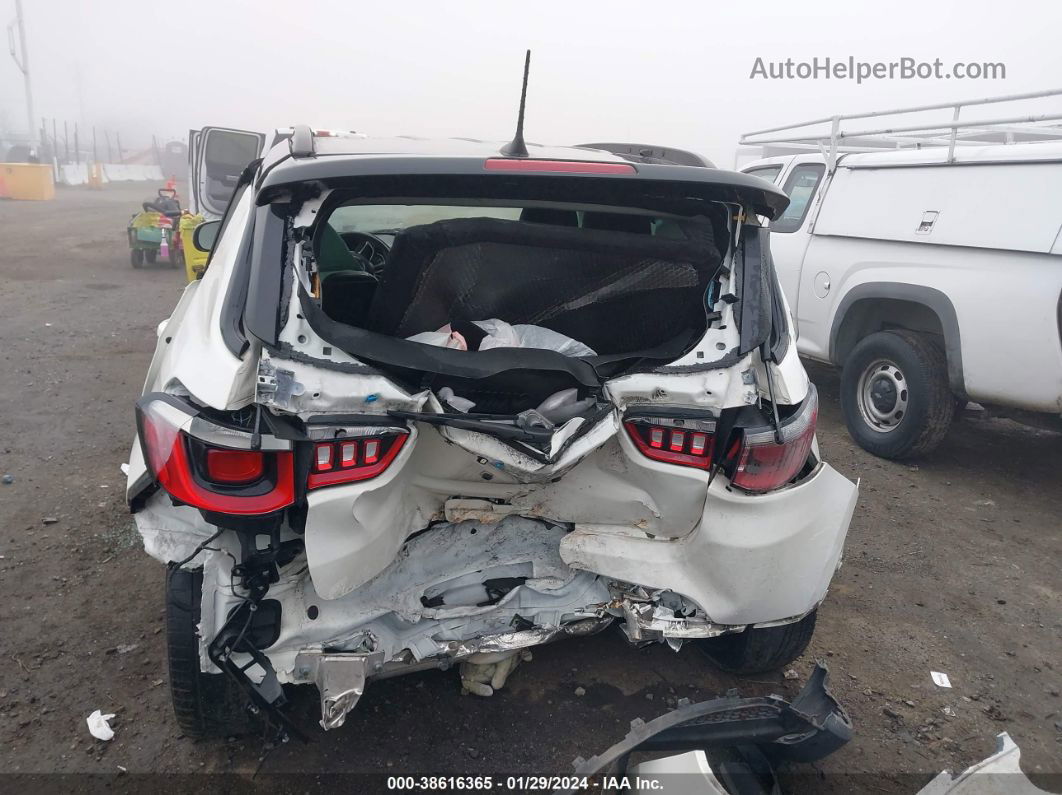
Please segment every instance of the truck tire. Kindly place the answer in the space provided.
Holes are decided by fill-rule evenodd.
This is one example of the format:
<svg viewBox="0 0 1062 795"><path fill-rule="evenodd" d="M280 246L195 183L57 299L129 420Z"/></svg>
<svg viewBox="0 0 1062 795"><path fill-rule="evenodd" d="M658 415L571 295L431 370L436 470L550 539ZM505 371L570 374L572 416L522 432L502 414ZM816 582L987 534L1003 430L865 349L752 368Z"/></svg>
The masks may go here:
<svg viewBox="0 0 1062 795"><path fill-rule="evenodd" d="M130 261L133 268L141 268L144 262L144 251L141 249L134 248L130 250Z"/></svg>
<svg viewBox="0 0 1062 795"><path fill-rule="evenodd" d="M200 620L202 584L202 569L189 571L171 567L167 570L166 593L166 620L169 680L173 705L178 724L185 735L196 738L241 735L252 731L257 727L245 707L247 700L237 683L225 674L205 674L200 670L198 625Z"/></svg>
<svg viewBox="0 0 1062 795"><path fill-rule="evenodd" d="M928 454L943 440L955 416L955 399L950 390L946 357L940 345L928 335L901 329L874 333L861 340L853 349L844 363L840 386L841 408L849 433L862 448L880 457L891 459L904 459Z"/></svg>
<svg viewBox="0 0 1062 795"><path fill-rule="evenodd" d="M717 667L727 672L744 675L768 672L784 667L800 656L806 649L814 633L817 611L813 611L799 621L779 626L747 629L743 632L724 635L695 641L697 648Z"/></svg>

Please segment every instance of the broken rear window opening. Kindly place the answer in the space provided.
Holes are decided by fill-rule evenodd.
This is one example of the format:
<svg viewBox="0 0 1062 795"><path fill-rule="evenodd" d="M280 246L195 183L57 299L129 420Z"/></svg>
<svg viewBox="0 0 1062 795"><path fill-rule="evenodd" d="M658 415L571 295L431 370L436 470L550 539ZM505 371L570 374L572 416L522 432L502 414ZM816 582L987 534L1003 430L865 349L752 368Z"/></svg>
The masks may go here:
<svg viewBox="0 0 1062 795"><path fill-rule="evenodd" d="M713 187L635 179L630 185L598 184L591 178L496 176L360 179L332 191L303 184L286 193L272 192L276 202L267 222L283 229L284 245L255 252L256 283L284 284L277 304L249 306L245 319L249 330L271 347L280 349L279 331L287 321L286 294L297 283L297 309L320 338L412 390L445 388L474 401L479 411L511 413L533 408L558 391L575 388L580 399L596 393L609 378L668 365L692 350L718 316L711 310L723 293L721 281L729 272L732 204L711 197ZM740 291L758 296L750 305L762 322L741 324L754 330L752 348L763 342L772 325L770 291L764 280L771 266L756 253L745 265ZM717 352L698 366L726 366L729 351Z"/></svg>

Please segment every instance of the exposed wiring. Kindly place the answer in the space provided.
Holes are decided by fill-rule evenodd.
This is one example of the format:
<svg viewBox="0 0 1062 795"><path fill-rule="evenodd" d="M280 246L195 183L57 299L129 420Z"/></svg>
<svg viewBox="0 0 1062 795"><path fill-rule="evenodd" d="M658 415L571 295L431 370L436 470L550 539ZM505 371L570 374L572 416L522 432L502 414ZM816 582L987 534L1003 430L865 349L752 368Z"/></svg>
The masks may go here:
<svg viewBox="0 0 1062 795"><path fill-rule="evenodd" d="M180 568L193 559L202 551L224 531L223 528L218 528L218 530L211 536L198 545L190 555L181 561L175 564L173 564L175 568Z"/></svg>

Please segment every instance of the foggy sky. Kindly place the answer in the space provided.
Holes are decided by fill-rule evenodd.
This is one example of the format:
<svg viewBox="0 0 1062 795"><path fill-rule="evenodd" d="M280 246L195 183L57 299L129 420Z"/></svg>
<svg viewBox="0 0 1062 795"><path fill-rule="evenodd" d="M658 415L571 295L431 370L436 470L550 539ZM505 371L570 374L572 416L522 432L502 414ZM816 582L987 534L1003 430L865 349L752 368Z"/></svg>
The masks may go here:
<svg viewBox="0 0 1062 795"><path fill-rule="evenodd" d="M301 123L370 133L508 139L514 126L524 48L533 49L526 129L527 140L555 144L611 139L666 144L699 151L729 168L738 136L742 131L837 113L1062 87L1061 1L1043 0L1002 3L997 0L901 0L871 4L825 0L725 4L717 2L588 2L451 0L443 3L310 0L184 0L174 3L127 0L23 0L37 115L120 130L127 148L159 137L185 139L189 128L212 124L259 130ZM1005 62L1006 81L925 81L749 80L754 60L848 58L866 60L931 59ZM21 77L9 56L0 56L0 126L19 131L26 126ZM14 17L14 0L0 0L0 22ZM1040 110L1062 110L1058 101Z"/></svg>

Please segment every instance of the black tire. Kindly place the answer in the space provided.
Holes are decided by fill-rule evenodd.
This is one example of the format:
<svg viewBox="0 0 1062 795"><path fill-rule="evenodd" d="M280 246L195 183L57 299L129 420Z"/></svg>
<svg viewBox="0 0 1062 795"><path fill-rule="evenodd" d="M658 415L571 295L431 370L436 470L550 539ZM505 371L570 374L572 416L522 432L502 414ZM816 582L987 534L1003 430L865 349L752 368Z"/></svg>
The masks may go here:
<svg viewBox="0 0 1062 795"><path fill-rule="evenodd" d="M144 261L144 251L141 249L134 248L130 250L130 261L133 268L141 268Z"/></svg>
<svg viewBox="0 0 1062 795"><path fill-rule="evenodd" d="M155 264L157 257L157 250L145 250L144 255L145 259L148 264Z"/></svg>
<svg viewBox="0 0 1062 795"><path fill-rule="evenodd" d="M734 674L748 675L773 671L788 665L805 651L814 633L817 611L813 611L798 622L772 627L747 629L740 633L729 634L695 641L696 646L716 667Z"/></svg>
<svg viewBox="0 0 1062 795"><path fill-rule="evenodd" d="M185 735L198 738L239 735L255 731L256 725L246 708L247 699L237 684L226 674L205 674L200 671L198 625L200 618L202 570L188 571L171 567L167 572L166 593L166 622L170 689L177 722Z"/></svg>
<svg viewBox="0 0 1062 795"><path fill-rule="evenodd" d="M941 443L956 415L956 402L949 385L945 352L931 336L905 330L889 330L869 335L857 344L844 363L840 386L841 408L849 433L862 448L880 457L891 459L902 459L926 455Z"/></svg>

